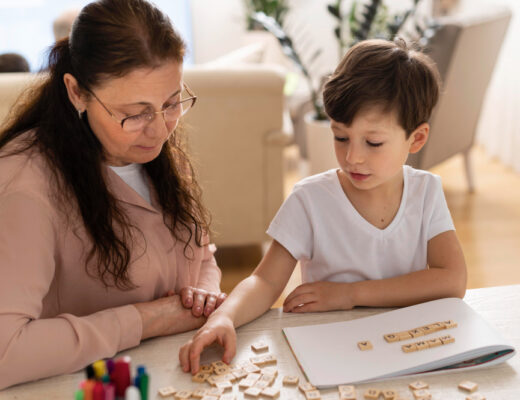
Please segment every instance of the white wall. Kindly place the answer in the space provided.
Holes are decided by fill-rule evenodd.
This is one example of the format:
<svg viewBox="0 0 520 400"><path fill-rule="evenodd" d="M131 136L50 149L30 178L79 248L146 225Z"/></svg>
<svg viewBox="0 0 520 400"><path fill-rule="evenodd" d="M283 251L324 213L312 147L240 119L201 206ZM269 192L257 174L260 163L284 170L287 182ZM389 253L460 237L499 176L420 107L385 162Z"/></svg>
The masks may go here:
<svg viewBox="0 0 520 400"><path fill-rule="evenodd" d="M192 14L193 54L195 63L202 63L213 60L242 46L242 39L246 29L243 0L191 0Z"/></svg>

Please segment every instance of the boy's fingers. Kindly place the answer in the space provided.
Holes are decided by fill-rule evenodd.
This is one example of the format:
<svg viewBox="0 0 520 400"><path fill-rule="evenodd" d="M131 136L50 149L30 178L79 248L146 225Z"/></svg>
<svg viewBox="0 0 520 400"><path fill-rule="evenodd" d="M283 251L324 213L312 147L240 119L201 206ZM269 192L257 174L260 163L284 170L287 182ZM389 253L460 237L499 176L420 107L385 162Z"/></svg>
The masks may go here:
<svg viewBox="0 0 520 400"><path fill-rule="evenodd" d="M225 363L229 364L235 355L236 351L236 336L235 334L228 333L224 335L223 341L224 353L222 359Z"/></svg>
<svg viewBox="0 0 520 400"><path fill-rule="evenodd" d="M307 284L302 284L294 289L286 298L284 302L284 304L285 304L291 301L296 297L304 294L312 292L311 287Z"/></svg>
<svg viewBox="0 0 520 400"><path fill-rule="evenodd" d="M200 359L200 355L204 349L204 348L208 346L214 342L216 338L213 333L204 332L200 335L198 335L193 340L189 350L189 361L191 369L191 373L194 374L198 373Z"/></svg>
<svg viewBox="0 0 520 400"><path fill-rule="evenodd" d="M299 313L310 312L319 311L317 305L317 303L313 302L311 303L307 303L296 307L290 312Z"/></svg>
<svg viewBox="0 0 520 400"><path fill-rule="evenodd" d="M298 295L294 297L288 301L286 300L283 305L283 311L285 312L294 311L295 308L301 305L315 302L316 300L315 296L311 293L306 293L304 294Z"/></svg>
<svg viewBox="0 0 520 400"><path fill-rule="evenodd" d="M190 341L182 346L179 352L179 359L181 366L182 370L185 372L189 372L190 368L189 357L188 358L189 350L192 342L190 339Z"/></svg>

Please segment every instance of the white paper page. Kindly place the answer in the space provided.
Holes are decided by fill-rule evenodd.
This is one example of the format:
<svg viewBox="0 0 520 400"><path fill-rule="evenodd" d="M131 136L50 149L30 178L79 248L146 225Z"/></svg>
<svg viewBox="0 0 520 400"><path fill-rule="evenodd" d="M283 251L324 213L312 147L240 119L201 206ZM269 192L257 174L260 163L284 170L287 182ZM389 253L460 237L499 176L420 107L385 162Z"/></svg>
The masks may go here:
<svg viewBox="0 0 520 400"><path fill-rule="evenodd" d="M387 376L428 370L463 360L456 356L468 352L478 355L474 350L494 346L493 351L507 348L508 344L495 329L459 298L449 298L429 302L351 321L326 324L287 328L283 330L294 353L310 382L319 387L334 386L340 384L362 382ZM408 330L446 320L453 320L458 326L411 339L390 343L384 340L383 335ZM405 354L400 347L404 344L435 338L448 334L455 338L454 343ZM361 341L370 341L373 346L372 350L361 351L356 344ZM442 365L438 361L447 358L452 359Z"/></svg>

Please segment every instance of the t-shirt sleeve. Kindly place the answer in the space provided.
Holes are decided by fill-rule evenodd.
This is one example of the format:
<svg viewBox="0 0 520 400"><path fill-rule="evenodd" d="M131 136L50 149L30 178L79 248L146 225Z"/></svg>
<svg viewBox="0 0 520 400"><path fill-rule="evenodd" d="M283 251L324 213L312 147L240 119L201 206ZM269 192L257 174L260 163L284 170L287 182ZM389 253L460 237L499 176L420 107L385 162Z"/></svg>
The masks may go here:
<svg viewBox="0 0 520 400"><path fill-rule="evenodd" d="M431 214L428 227L428 235L427 239L429 240L438 235L444 232L455 229L445 197L442 186L441 178L438 176L434 176L433 184L431 188L432 192L430 196L432 200L432 205Z"/></svg>
<svg viewBox="0 0 520 400"><path fill-rule="evenodd" d="M109 357L122 350L140 344L142 322L137 309L131 305L103 310L93 314L81 317L63 313L52 318L41 318L43 300L47 293L54 277L56 265L55 259L56 236L52 210L36 197L22 193L11 193L0 197L0 292L0 389L18 383L75 371L100 358Z"/></svg>
<svg viewBox="0 0 520 400"><path fill-rule="evenodd" d="M307 203L305 193L301 188L296 188L284 202L271 223L266 233L286 248L295 259L299 260L312 258L313 241L313 232L309 207L306 206Z"/></svg>

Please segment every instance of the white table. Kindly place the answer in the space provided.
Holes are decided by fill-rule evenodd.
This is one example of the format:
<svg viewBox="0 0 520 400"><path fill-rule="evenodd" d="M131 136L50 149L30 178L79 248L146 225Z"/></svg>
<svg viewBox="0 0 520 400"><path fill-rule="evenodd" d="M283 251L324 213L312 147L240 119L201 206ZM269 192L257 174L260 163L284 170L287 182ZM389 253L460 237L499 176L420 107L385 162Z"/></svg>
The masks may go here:
<svg viewBox="0 0 520 400"><path fill-rule="evenodd" d="M285 314L279 309L272 309L258 319L238 329L237 355L232 363L245 360L253 356L250 345L261 338L270 345L269 351L277 357L279 374L275 385L282 387L280 399L305 399L297 389L281 386L281 376L289 374L303 376L281 332L284 327L349 320L376 314L389 309L360 308L350 311L303 314ZM458 383L466 379L479 383L479 392L485 395L487 399L508 400L520 400L520 356L517 355L505 363L492 367L469 371L456 372L422 377L429 385L434 399L465 399L465 394L457 388ZM191 376L181 371L178 360L178 350L194 332L174 336L149 340L136 348L119 354L132 356L132 375L137 364L145 364L151 376L150 389L150 399L161 398L157 393L158 387L173 386L178 389L193 389L202 385L191 381ZM520 351L520 285L498 287L468 290L465 301L501 332L516 348ZM17 399L72 399L79 382L84 379L84 372L78 372L20 385L0 392L0 400ZM402 378L387 381L357 385L358 399L363 399L363 391L369 387L395 389L404 399L412 399L411 393L407 386L414 378ZM205 351L202 362L218 360L222 350L215 346ZM338 399L337 390L322 390L322 399ZM243 395L238 389L238 385L233 386L238 399L242 399Z"/></svg>

